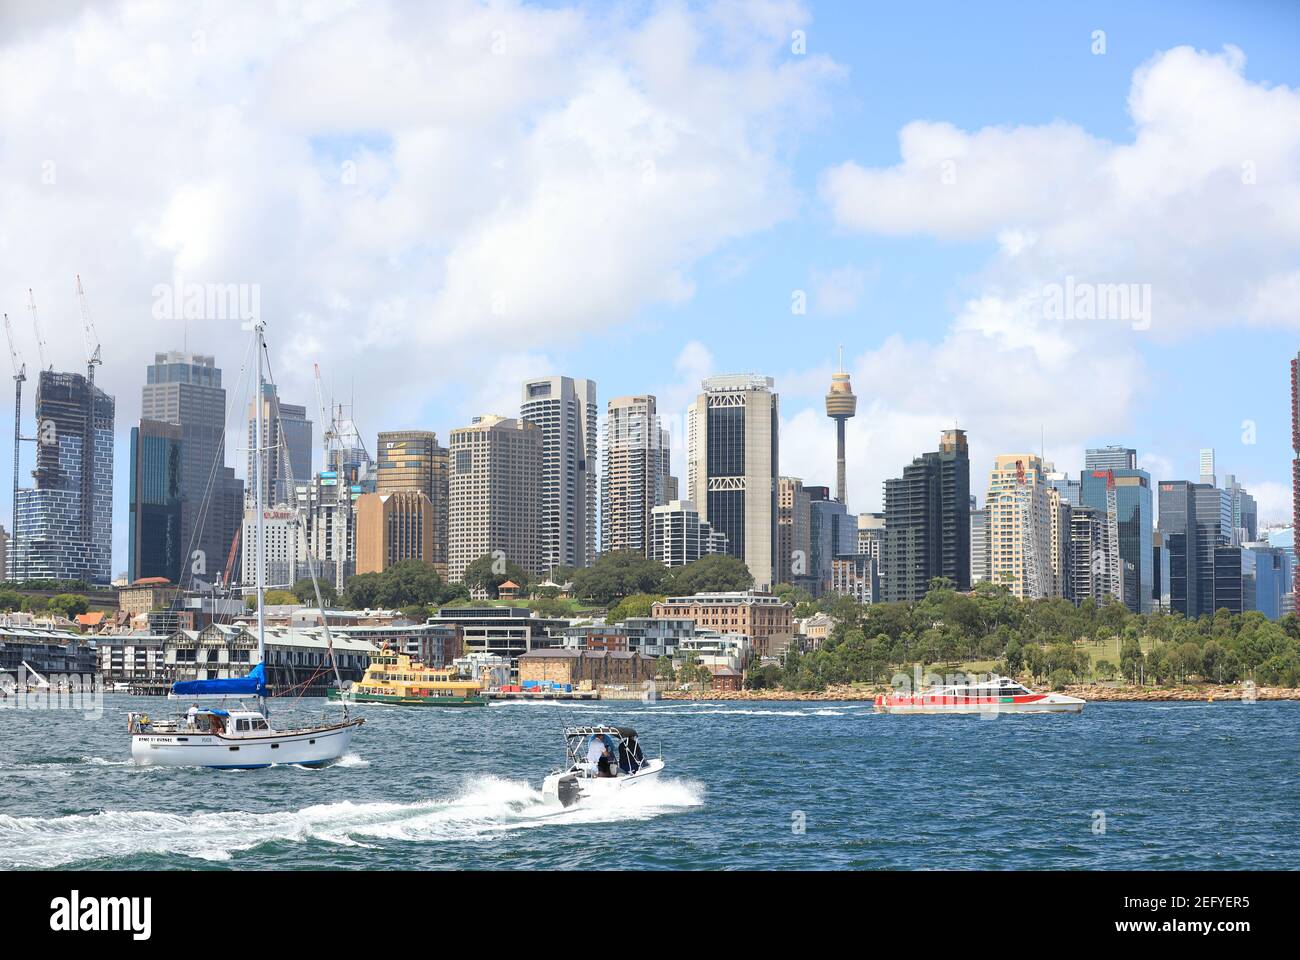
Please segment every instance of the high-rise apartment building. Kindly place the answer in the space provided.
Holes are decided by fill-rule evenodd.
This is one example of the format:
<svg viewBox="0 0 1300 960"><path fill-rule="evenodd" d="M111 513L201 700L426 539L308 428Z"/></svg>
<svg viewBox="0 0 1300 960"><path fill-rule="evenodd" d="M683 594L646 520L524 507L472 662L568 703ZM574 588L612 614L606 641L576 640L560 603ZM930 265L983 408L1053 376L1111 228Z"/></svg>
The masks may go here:
<svg viewBox="0 0 1300 960"><path fill-rule="evenodd" d="M133 427L130 434L128 558L128 583L143 578L165 578L173 583L181 583L185 546L182 518L183 496L183 445L181 428L175 424L143 419L138 427Z"/></svg>
<svg viewBox="0 0 1300 960"><path fill-rule="evenodd" d="M902 478L886 479L884 557L881 573L881 588L885 601L913 601L923 597L932 578L943 577L952 581L960 591L970 589L970 473L968 445L965 430L943 430L938 451L923 454L904 469Z"/></svg>
<svg viewBox="0 0 1300 960"><path fill-rule="evenodd" d="M652 510L669 502L670 472L670 445L668 433L661 426L654 395L615 397L608 402L607 409L603 472L601 478L601 552L631 551L648 557L652 523Z"/></svg>
<svg viewBox="0 0 1300 960"><path fill-rule="evenodd" d="M998 455L990 474L986 506L989 512L991 578L996 583L1005 584L1015 596L1025 599L1059 596L1054 567L1053 529L1053 508L1042 460L1034 455L1022 453Z"/></svg>
<svg viewBox="0 0 1300 960"><path fill-rule="evenodd" d="M484 555L495 555L521 566L529 575L543 575L551 569L543 561L540 525L543 497L543 430L530 421L486 416L477 418L468 426L453 430L450 435L448 577L451 582L461 582L467 566Z"/></svg>
<svg viewBox="0 0 1300 960"><path fill-rule="evenodd" d="M1153 584L1152 532L1154 527L1154 508L1150 474L1134 467L1085 469L1082 475L1082 504L1107 513L1108 522L1118 539L1121 596L1115 597L1136 613L1150 613ZM1133 454L1131 462L1136 463L1136 452L1128 451ZM1113 505L1114 515L1109 514Z"/></svg>
<svg viewBox="0 0 1300 960"><path fill-rule="evenodd" d="M308 419L305 406L284 403L280 400L276 385L265 383L260 407L263 429L262 448L266 450L263 490L264 504L287 504L294 498L294 483L308 480L312 475L312 421ZM246 491L249 502L255 502L255 492L251 487L253 475L253 452L256 448L255 437L258 421L258 402L252 401L248 409L248 484Z"/></svg>
<svg viewBox="0 0 1300 960"><path fill-rule="evenodd" d="M701 519L695 505L688 501L675 500L655 507L651 511L652 523L650 542L650 558L670 567L683 566L706 556L727 553L726 536L713 529L709 523Z"/></svg>
<svg viewBox="0 0 1300 960"><path fill-rule="evenodd" d="M879 566L883 553L883 546L886 524L885 513L859 513L857 520L857 552L862 555L870 556Z"/></svg>
<svg viewBox="0 0 1300 960"><path fill-rule="evenodd" d="M687 411L687 498L700 507L702 518L727 537L731 554L743 560L753 576L755 590L767 590L773 586L780 567L777 556L779 431L779 399L772 378L752 375L727 375L704 379L701 392Z"/></svg>
<svg viewBox="0 0 1300 960"><path fill-rule="evenodd" d="M433 548L433 504L423 490L400 489L391 492L362 494L356 502L356 570L358 574L381 572L394 564L407 560L421 560L429 563Z"/></svg>
<svg viewBox="0 0 1300 960"><path fill-rule="evenodd" d="M226 463L227 394L222 384L222 372L212 356L176 351L155 354L154 362L146 368L146 381L142 389L141 420L172 424L179 428L179 452L180 562L168 578L189 587L210 583L221 577L244 513L244 483ZM150 511L142 508L132 531L147 540L156 540L158 534L148 531Z"/></svg>
<svg viewBox="0 0 1300 960"><path fill-rule="evenodd" d="M805 586L801 579L808 576L808 559L811 547L809 539L810 517L810 502L808 494L799 478L789 477L778 477L777 557L777 582Z"/></svg>
<svg viewBox="0 0 1300 960"><path fill-rule="evenodd" d="M598 487L597 470L598 413L595 381L558 376L551 376L525 381L519 419L535 424L540 430L543 448L539 553L542 571L549 572L558 566L577 567L590 566L596 555Z"/></svg>
<svg viewBox="0 0 1300 960"><path fill-rule="evenodd" d="M436 432L420 430L382 432L378 434L375 469L375 492L382 494L406 490L418 490L430 500L432 547L428 560L445 576L447 571L449 507L449 451L439 445Z"/></svg>
<svg viewBox="0 0 1300 960"><path fill-rule="evenodd" d="M987 508L971 509L970 521L971 539L970 555L971 559L970 581L972 586L976 583L991 580L989 513Z"/></svg>
<svg viewBox="0 0 1300 960"><path fill-rule="evenodd" d="M10 556L10 579L84 580L95 585L111 582L112 515L115 401L96 386L92 389L84 375L43 370L39 375L36 397L36 468L33 472L34 487L17 491L16 524Z"/></svg>

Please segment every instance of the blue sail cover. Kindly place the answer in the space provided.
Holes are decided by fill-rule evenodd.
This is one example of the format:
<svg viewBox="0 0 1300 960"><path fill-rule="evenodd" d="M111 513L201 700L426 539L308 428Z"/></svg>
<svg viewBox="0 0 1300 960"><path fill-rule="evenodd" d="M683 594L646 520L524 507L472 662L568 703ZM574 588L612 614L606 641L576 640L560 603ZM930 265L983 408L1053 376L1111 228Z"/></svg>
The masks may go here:
<svg viewBox="0 0 1300 960"><path fill-rule="evenodd" d="M258 663L245 677L210 680L178 681L172 685L172 695L179 698L205 696L252 696L265 697L267 693L264 664Z"/></svg>

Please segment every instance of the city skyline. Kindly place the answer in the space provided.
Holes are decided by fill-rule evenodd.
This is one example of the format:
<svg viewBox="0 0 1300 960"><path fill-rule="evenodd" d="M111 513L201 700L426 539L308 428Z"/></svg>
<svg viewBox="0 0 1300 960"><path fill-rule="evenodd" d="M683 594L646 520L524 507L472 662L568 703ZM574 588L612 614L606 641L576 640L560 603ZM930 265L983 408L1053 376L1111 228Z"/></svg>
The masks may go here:
<svg viewBox="0 0 1300 960"><path fill-rule="evenodd" d="M480 413L516 414L519 382L553 373L592 378L605 396L655 394L672 437L674 463L684 463L684 409L705 376L749 372L772 376L783 401L779 473L834 487L833 425L823 407L840 342L859 405L847 428L849 507L879 512L881 485L952 425L968 431L977 474L1006 450L1031 450L1071 470L1087 448L1118 442L1140 449L1151 479L1196 479L1202 447L1257 496L1262 522L1290 516L1284 357L1295 355L1294 298L1284 295L1297 241L1268 214L1295 184L1294 139L1261 137L1295 111L1294 34L1255 10L1228 17L1210 6L1183 5L1178 28L1112 3L1087 11L1020 10L1003 19L948 4L944 37L918 35L899 12L881 11L866 23L819 2L768 8L746 25L711 9L638 11L609 24L588 14L514 7L464 16L451 32L442 11L336 14L310 26L315 40L362 31L379 38L357 89L340 91L333 66L294 39L305 27L291 11L259 16L258 30L209 31L174 11L129 20L109 10L32 13L5 36L30 95L0 105L11 141L13 222L31 225L0 270L0 290L31 368L38 351L22 306L28 286L37 293L56 371L82 370L72 277L81 272L105 348L97 380L116 401L113 574L126 570L126 474L143 364L158 349L212 354L233 383L241 364L237 314L183 320L186 284L256 287L235 299L266 318L281 395L314 414L312 364L319 361L329 395L351 397L367 440L386 429L452 430ZM1088 281L1152 286L1151 315L1123 322L1026 315L1021 300ZM403 86L381 69L423 42L469 83L462 103L389 95ZM135 80L66 94L57 53L76 41L89 53L88 70ZM615 126L605 153L584 138L608 116L647 115L675 135L644 144L637 131ZM106 150L101 116L135 130L155 151ZM1175 211L1193 202L1222 226L1212 237L1179 230ZM175 102L186 102L188 129L224 133L177 139ZM68 122L52 130L34 104L61 102ZM573 180L563 157L585 156L600 175ZM431 136L448 129L456 148L435 164ZM1169 155L1198 158L1152 180ZM718 100L679 94L717 81ZM236 108L249 97L267 105L264 118ZM178 69L150 73L147 49ZM227 443L227 462L243 475L239 444ZM529 91L518 78L541 75L550 85ZM766 99L752 94L756 75L771 86ZM1208 92L1189 109L1185 89ZM475 351L490 330L496 351ZM690 51L672 62L654 51ZM104 205L80 208L88 191ZM603 57L606 73L583 70Z"/></svg>

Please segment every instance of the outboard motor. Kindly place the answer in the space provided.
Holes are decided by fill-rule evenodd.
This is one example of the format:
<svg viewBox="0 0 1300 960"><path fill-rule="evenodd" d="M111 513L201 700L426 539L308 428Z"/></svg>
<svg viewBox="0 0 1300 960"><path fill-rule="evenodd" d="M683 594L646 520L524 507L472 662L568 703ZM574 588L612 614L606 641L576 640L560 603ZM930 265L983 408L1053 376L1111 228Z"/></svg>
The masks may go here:
<svg viewBox="0 0 1300 960"><path fill-rule="evenodd" d="M566 808L571 806L581 798L582 792L578 779L575 775L568 775L563 777L558 781L557 788L558 798L562 806Z"/></svg>

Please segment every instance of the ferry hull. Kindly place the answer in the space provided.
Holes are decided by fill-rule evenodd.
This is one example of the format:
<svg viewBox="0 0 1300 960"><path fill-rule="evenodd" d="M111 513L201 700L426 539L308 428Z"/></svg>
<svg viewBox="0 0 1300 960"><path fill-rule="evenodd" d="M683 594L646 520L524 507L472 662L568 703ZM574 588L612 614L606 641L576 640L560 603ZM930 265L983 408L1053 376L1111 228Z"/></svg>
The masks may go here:
<svg viewBox="0 0 1300 960"><path fill-rule="evenodd" d="M132 734L132 758L137 765L199 767L223 769L257 769L279 764L320 765L337 760L347 752L354 732L363 721L356 720L343 724L312 730L273 733L266 736L237 738L205 733Z"/></svg>
<svg viewBox="0 0 1300 960"><path fill-rule="evenodd" d="M1051 694L1023 702L991 702L963 701L952 698L910 698L894 700L879 698L875 705L876 712L903 715L983 715L1016 714L1081 713L1086 701L1081 699L1057 694Z"/></svg>
<svg viewBox="0 0 1300 960"><path fill-rule="evenodd" d="M354 704L370 703L415 706L462 707L487 706L487 700L480 697L465 697L443 696L416 697L410 696L357 693L350 692L343 694L336 688L330 688L327 692L328 699L332 701Z"/></svg>

